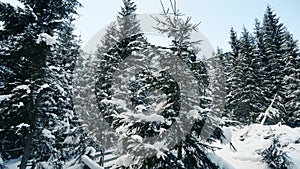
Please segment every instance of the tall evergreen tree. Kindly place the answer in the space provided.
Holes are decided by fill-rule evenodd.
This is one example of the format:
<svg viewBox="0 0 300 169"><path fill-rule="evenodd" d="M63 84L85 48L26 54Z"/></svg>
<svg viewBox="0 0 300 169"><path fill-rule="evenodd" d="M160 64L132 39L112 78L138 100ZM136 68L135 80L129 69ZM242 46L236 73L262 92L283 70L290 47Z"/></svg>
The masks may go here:
<svg viewBox="0 0 300 169"><path fill-rule="evenodd" d="M145 142L149 137L157 137L165 130L171 130L170 126L175 125L176 118L181 118L186 119L185 113L179 108L181 103L185 106L194 106L198 107L196 114L209 114L205 108L208 108L211 101L202 95L208 96L208 76L204 64L197 59L196 47L199 42L190 42L190 33L196 30L197 25L190 24L190 18L183 20L177 10L173 7L174 15L170 16L164 11L165 20L157 20L162 26L161 33L165 33L173 40L171 47L162 47L149 44L141 34L138 34L139 28L132 32L124 38L121 37L117 43L108 52L103 54L103 58L100 63L96 89L99 108L105 119L113 125L119 137L120 146L117 148L126 147L126 154L120 157L126 159L129 163L120 164L119 166L132 166L138 168L200 168L198 167L219 168L205 155L210 147L199 141L199 137L204 123L205 118L209 120L209 115L197 120L191 130L192 134L188 134L184 140L180 140L176 135L168 135L167 140L162 140L162 142L149 143ZM180 91L187 89L179 88L178 82L182 76L190 76L192 72L197 82L193 87L192 83L188 88L193 94L189 95L192 100L179 101L179 97L187 97L188 91ZM163 66L167 63L174 63L174 59L178 61L178 64ZM175 132L188 126L179 125L176 131L169 132ZM126 23L127 15L121 15L125 20L117 23ZM179 142L174 146L166 149L170 143ZM185 69L179 65L180 61L186 65ZM145 158L144 151L149 152L149 156ZM167 69L171 69L175 71L170 74ZM154 117L158 118L162 120L150 120ZM120 33L122 30L126 24L120 27ZM144 156L137 156L140 152ZM201 93L199 97L196 93Z"/></svg>
<svg viewBox="0 0 300 169"><path fill-rule="evenodd" d="M95 54L99 57L100 55L105 53L111 48L116 45L117 42L119 41L118 34L117 24L116 23L112 23L107 29L105 34L101 40L101 46L100 44L97 48L97 53Z"/></svg>
<svg viewBox="0 0 300 169"><path fill-rule="evenodd" d="M264 59L265 67L264 71L261 72L261 75L264 77L263 82L262 90L267 100L264 107L267 107L267 108L264 114L269 114L269 121L266 123L276 123L282 120L284 116L285 112L284 105L282 98L279 91L283 91L282 87L284 82L285 72L284 74L285 64L285 60L284 62L285 56L284 45L286 42L285 35L287 31L283 24L279 22L279 18L277 16L273 11L270 6L268 6L264 15L262 24L261 29L261 41L260 45L262 53L262 58ZM267 111L269 107L275 108L272 110L277 110L272 112Z"/></svg>
<svg viewBox="0 0 300 169"><path fill-rule="evenodd" d="M136 17L136 10L137 8L135 3L130 0L123 0L123 7L121 7L121 10L118 15L117 20L119 28L118 37L119 40L122 40L129 37L133 35L141 32L141 30L139 22Z"/></svg>
<svg viewBox="0 0 300 169"><path fill-rule="evenodd" d="M1 32L1 58L2 68L1 77L10 72L11 77L4 80L3 87L9 96L18 96L19 99L15 100L7 99L1 102L1 118L1 126L6 128L3 133L6 136L1 138L7 145L1 146L5 153L7 150L9 155L14 154L13 158L22 155L21 168L26 168L27 160L32 159L41 162L53 161L52 166L62 166L62 162L81 152L76 152L68 153L71 149L76 150L76 141L75 137L80 137L75 132L80 130L78 121L75 116L73 110L73 105L71 99L71 91L70 82L72 78L71 74L74 68L74 64L78 50L78 46L72 34L72 29L69 23L73 20L73 14L76 14L76 9L80 4L76 1L68 2L63 0L59 1L29 1L23 0L24 8L14 8L8 4L0 3L1 7L0 17L4 24L4 28ZM13 150L10 145L18 143L18 148ZM74 136L73 144L68 135ZM59 38L55 42L55 37ZM2 109L2 104L6 105ZM68 145L70 142L72 146Z"/></svg>
<svg viewBox="0 0 300 169"><path fill-rule="evenodd" d="M258 98L257 96L255 102L255 107L257 111L255 117L260 113L265 111L267 108L267 103L269 103L269 99L265 93L265 89L266 79L264 72L268 71L267 70L267 59L265 43L263 40L263 33L260 22L256 18L255 22L254 35L254 42L255 48L254 50L252 63L253 67L253 73L255 76L256 86L256 90L254 90L259 92ZM252 119L252 120L256 121L253 119Z"/></svg>
<svg viewBox="0 0 300 169"><path fill-rule="evenodd" d="M277 16L272 10L270 6L268 6L263 19L262 26L262 36L263 42L265 46L265 53L267 64L267 69L264 71L266 80L266 89L263 90L266 92L268 98L270 98L274 97L277 91L281 88L281 84L283 80L283 72L284 66L283 57L283 48L282 48L285 40L284 37L286 30L282 23L279 22L279 18Z"/></svg>
<svg viewBox="0 0 300 169"><path fill-rule="evenodd" d="M240 43L238 39L237 34L233 27L230 30L230 39L229 43L231 47L232 50L231 55L235 58L237 58L240 52Z"/></svg>
<svg viewBox="0 0 300 169"><path fill-rule="evenodd" d="M113 77L106 77L104 80L100 74L105 74L110 70L106 70L107 65L113 67L118 65L119 61L126 58L131 55L133 51L137 51L138 46L141 46L143 42L142 34L139 34L141 29L139 22L136 17L136 4L130 0L123 0L123 5L120 12L118 14L116 23L112 23L108 28L98 47L94 57L89 58L91 59L90 64L95 63L99 65L89 65L94 68L100 67L100 71L90 77L97 79L96 86L96 90L100 89L99 88L99 84L106 84L108 79ZM104 117L94 118L100 114L97 112L86 112L88 115L84 116L86 122L91 126L98 126L97 129L92 132L95 137L101 140L102 144L107 148L108 148L115 144L116 140L109 124L104 121L102 121L103 124L99 123L99 119L103 120ZM114 52L116 52L120 55L122 59L118 58L118 59L111 62L107 60L111 55L115 55ZM123 51L116 51L116 47L117 48L121 47ZM100 111L103 111L103 108L100 103ZM97 91L97 98L99 93L98 91ZM112 140L108 139L111 138Z"/></svg>
<svg viewBox="0 0 300 169"><path fill-rule="evenodd" d="M250 123L257 122L262 122L266 124L272 124L280 122L295 124L297 117L294 113L298 111L298 107L295 103L300 99L293 94L299 92L297 79L299 68L297 57L299 56L298 52L297 41L293 40L292 36L286 29L269 5L264 16L262 25L256 18L254 32L255 36L254 39L247 31L243 31L241 37L237 38L236 34L231 28L230 33L230 44L232 48L231 56L234 56L232 60L232 64L226 64L232 67L232 70L229 74L227 81L228 87L227 104L226 108L227 112L233 113L235 117L240 116L239 121ZM246 110L241 107L248 107ZM292 123L290 119L294 119Z"/></svg>
<svg viewBox="0 0 300 169"><path fill-rule="evenodd" d="M242 89L240 88L243 83L242 81L243 73L242 71L243 67L241 51L241 42L233 28L231 28L230 33L230 39L229 43L231 46L232 51L230 53L227 58L228 62L227 66L231 66L230 74L228 74L226 82L227 84L226 108L227 113L229 113L231 117L235 117L233 118L240 121L245 121L245 119L238 119L246 117L242 114L238 116L239 104L239 99L241 92Z"/></svg>
<svg viewBox="0 0 300 169"><path fill-rule="evenodd" d="M300 68L299 53L299 49L297 45L297 41L293 39L292 35L288 32L286 32L285 39L286 37L285 43L283 47L284 53L284 58L283 60L285 64L284 71L283 69L284 76L281 91L279 91L280 101L284 106L284 122L293 127L298 126L300 125L300 116L299 118L300 110L300 105L299 107L300 99L300 84L300 80L299 82L300 76Z"/></svg>

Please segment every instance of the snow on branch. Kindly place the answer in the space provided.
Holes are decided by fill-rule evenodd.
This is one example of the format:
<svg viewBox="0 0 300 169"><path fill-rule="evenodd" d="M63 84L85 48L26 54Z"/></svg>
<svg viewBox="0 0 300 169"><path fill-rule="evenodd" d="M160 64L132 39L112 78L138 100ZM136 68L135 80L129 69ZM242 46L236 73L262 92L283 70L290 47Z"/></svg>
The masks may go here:
<svg viewBox="0 0 300 169"><path fill-rule="evenodd" d="M273 115L277 115L279 113L278 109L274 108L273 105L276 99L277 95L277 93L276 93L269 106L264 113L262 113L258 118L260 119L263 115L263 119L262 119L260 124L262 124L262 126L265 122L267 117L271 117Z"/></svg>
<svg viewBox="0 0 300 169"><path fill-rule="evenodd" d="M105 169L103 167L98 165L96 162L91 159L86 155L82 155L81 157L84 164L85 164L91 169Z"/></svg>
<svg viewBox="0 0 300 169"><path fill-rule="evenodd" d="M38 44L42 42L46 42L47 45L54 45L52 44L56 43L56 38L49 35L50 34L45 33L41 33L40 35L39 33L37 40L36 41Z"/></svg>

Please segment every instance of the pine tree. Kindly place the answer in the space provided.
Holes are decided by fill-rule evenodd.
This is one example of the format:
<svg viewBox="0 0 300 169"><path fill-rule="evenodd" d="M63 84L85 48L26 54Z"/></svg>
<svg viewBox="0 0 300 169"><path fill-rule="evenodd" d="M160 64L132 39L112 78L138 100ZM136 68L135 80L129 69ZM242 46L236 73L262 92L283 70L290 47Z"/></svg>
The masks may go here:
<svg viewBox="0 0 300 169"><path fill-rule="evenodd" d="M256 18L255 22L254 35L254 43L255 47L253 57L253 73L255 76L256 86L256 90L254 90L259 92L259 93L256 98L255 103L255 107L257 111L255 117L256 118L258 117L261 112L265 112L265 111L268 107L267 103L269 103L269 99L265 93L264 91L265 89L266 80L265 73L263 73L267 71L267 59L265 43L263 40L263 34L260 22ZM255 122L256 121L253 117L251 122Z"/></svg>
<svg viewBox="0 0 300 169"><path fill-rule="evenodd" d="M44 90L40 90L41 102L41 115L38 119L37 128L41 128L38 133L43 133L43 135L38 134L34 137L40 138L41 142L36 144L35 152L40 158L44 157L39 160L45 162L49 161L52 166L61 167L67 161L73 159L82 154L86 145L82 145L85 139L83 133L83 129L77 113L73 109L73 95L72 87L73 73L75 66L75 62L79 55L79 46L75 36L72 33L74 28L71 25L71 20L64 22L58 33L57 43L53 45L52 50L56 51L47 57L47 67L45 68L47 76L45 79ZM47 118L47 121L43 120Z"/></svg>
<svg viewBox="0 0 300 169"><path fill-rule="evenodd" d="M284 106L285 113L283 119L286 124L292 127L295 127L300 125L300 121L299 117L300 109L299 103L300 101L299 94L300 88L299 84L300 74L299 50L299 49L297 45L297 41L294 40L291 34L287 32L285 38L286 38L285 43L283 47L284 53L284 57L283 62L284 60L285 66L283 71L284 73L284 77L282 85L282 89L283 90L279 91L281 98L280 102L281 101Z"/></svg>
<svg viewBox="0 0 300 169"><path fill-rule="evenodd" d="M238 72L236 71L237 67L237 61L240 51L240 43L238 39L236 31L232 28L230 30L230 39L229 43L231 46L232 52L231 52L226 55L227 57L223 59L225 61L222 63L226 64L226 65L228 72L226 82L227 89L226 104L225 108L228 115L229 113L231 117L233 114L234 104L235 98L233 96L232 92L235 90L237 90L238 86L237 80L239 80L239 78L235 77Z"/></svg>
<svg viewBox="0 0 300 169"><path fill-rule="evenodd" d="M240 99L242 96L243 89L243 85L245 85L244 80L243 67L244 69L243 61L245 61L245 59L241 51L242 49L242 43L240 39L238 38L236 33L233 28L231 28L230 33L230 43L232 50L232 51L229 56L232 56L229 58L232 68L227 80L228 88L226 99L226 111L234 117L232 118L238 121L245 122L247 121L245 113L247 113L245 111L239 112L241 110Z"/></svg>
<svg viewBox="0 0 300 169"><path fill-rule="evenodd" d="M279 20L270 7L268 6L262 22L262 28L263 36L262 34L263 42L265 45L265 54L266 58L265 58L267 63L265 71L263 72L265 76L265 89L262 90L265 92L267 98L271 100L276 95L277 91L281 89L281 83L282 85L284 75L283 74L284 65L283 58L283 52L282 47L284 43L284 37L285 29L282 23L279 23ZM277 109L280 109L282 103L276 102L278 105Z"/></svg>
<svg viewBox="0 0 300 169"><path fill-rule="evenodd" d="M139 22L136 17L136 13L135 13L137 8L135 3L130 0L123 0L123 7L121 7L121 10L117 18L119 28L118 31L118 39L121 40L122 40L131 36L137 34L141 32L141 30Z"/></svg>
<svg viewBox="0 0 300 169"><path fill-rule="evenodd" d="M83 54L78 57L78 59L76 64L76 68L74 72L74 104L76 113L78 113L84 124L88 125L85 130L94 142L103 148L109 148L114 145L114 141L109 138L113 138L111 129L110 124L105 121L102 115L99 111L95 94L95 87L96 83L97 69L98 59L91 55Z"/></svg>
<svg viewBox="0 0 300 169"><path fill-rule="evenodd" d="M6 129L4 134L9 137L2 137L11 141L17 141L20 149L16 154L9 152L16 157L22 155L21 168L25 168L28 160L33 158L39 162L51 160L65 160L72 156L62 155L70 150L72 146L61 146L62 140L69 131L75 137L80 136L74 133L79 125L74 116L72 108L70 83L67 81L72 79L71 74L78 49L75 44L71 50L56 50L66 48L68 44L62 44L68 41L74 43L70 28L65 20L72 20L72 14L76 14L75 9L80 4L76 1L69 2L63 1L23 1L25 8L15 8L7 4L1 3L1 10L0 17L4 24L4 28L1 32L1 49L1 64L3 60L3 69L1 76L11 73L11 78L18 79L13 81L9 77L4 84L6 89L15 89L11 96L18 94L19 99L14 101L10 99L0 103L6 105L1 113L5 125ZM66 29L66 36L70 35L71 39L63 38L67 41L60 43L55 42L54 36L58 36L61 29ZM3 145L4 148L12 149L9 145ZM54 166L61 166L58 161ZM16 134L11 132L17 130ZM14 108L8 105L14 105ZM18 119L17 123L14 119ZM17 134L20 130L21 134ZM70 153L74 155L77 153ZM18 107L15 103L19 104Z"/></svg>
<svg viewBox="0 0 300 169"><path fill-rule="evenodd" d="M123 60L129 56L133 51L137 51L137 47L141 45L139 41L145 41L141 38L142 34L140 34L140 26L139 22L136 17L135 10L136 12L136 7L135 3L130 0L123 0L123 5L117 17L117 22L110 25L107 30L99 45L95 54L95 58L92 57L90 64L96 63L95 68L99 67L101 69L96 74L96 76L91 76L97 79L96 86L97 98L99 93L97 90L99 89L99 84L108 84L107 80L112 78L111 76L106 78L102 79L103 77L99 74L107 74L107 71L111 72L113 70L106 70L106 68L111 67L117 66L121 60ZM116 138L112 132L110 124L102 120L106 113L102 114L103 117L100 116L96 122L94 116L98 116L99 113L97 111L97 115L91 112L86 112L85 121L89 123L93 126L97 126L93 132L92 131L93 135L101 141L103 146L106 148L113 146ZM119 53L122 57L115 60L113 60L107 58L117 54L115 52L119 55ZM117 48L121 47L123 51L116 51L116 47ZM102 113L103 105L102 107L100 103L100 110ZM102 122L98 123L100 118ZM96 99L99 100L99 98Z"/></svg>
<svg viewBox="0 0 300 169"><path fill-rule="evenodd" d="M102 38L101 41L101 45L97 46L96 57L99 59L103 57L101 55L107 52L108 52L109 49L116 45L116 44L119 40L118 36L117 38L118 32L117 25L116 23L112 23L107 29L105 34Z"/></svg>
<svg viewBox="0 0 300 169"><path fill-rule="evenodd" d="M241 73L239 77L238 77L240 81L239 86L236 90L235 94L236 94L235 100L239 101L237 103L238 107L235 111L235 113L241 120L241 116L244 117L249 117L248 114L252 118L246 119L245 118L245 122L250 123L256 119L255 116L257 116L257 112L258 112L257 108L256 101L260 96L260 92L257 87L256 76L253 71L255 67L254 68L253 61L255 56L254 53L254 47L255 49L253 38L251 34L244 27L240 41L240 45L241 43L240 50L240 55L237 61L237 65L238 65L240 69L236 70Z"/></svg>
<svg viewBox="0 0 300 169"><path fill-rule="evenodd" d="M296 83L298 83L297 79L299 67L297 60L298 52L297 41L295 41L287 30L273 11L269 5L264 16L262 24L256 19L254 32L255 36L254 39L245 29L242 33L242 37L238 38L234 30L230 29L230 43L232 48L231 57L225 61L230 68L233 68L227 77L228 92L227 97L226 110L229 114L233 114L236 119L240 121L249 123L262 122L266 124L272 124L282 122L289 124L294 125L298 115L292 113L299 110L295 104L299 98L292 93L297 93L298 89ZM233 64L228 64L231 58ZM291 123L288 121L295 119Z"/></svg>
<svg viewBox="0 0 300 169"><path fill-rule="evenodd" d="M176 116L181 119L188 119L183 110L178 109L181 103L183 107L196 106L203 110L195 111L200 114L208 113L197 120L191 129L191 133L184 136L183 140L179 139L177 134L172 135L173 130L169 124L162 122L147 125L143 127L139 124L137 125L129 123L129 135L133 136L129 140L129 146L132 150L139 149L154 153L150 157L136 157L140 161L137 165L138 168L219 168L205 155L210 147L200 142L200 137L205 118L208 122L212 118L207 111L202 111L210 105L210 100L202 96L208 96L208 76L203 63L196 58L197 51L195 47L199 44L198 40L194 42L189 40L191 32L197 30L197 25L190 24L190 18L185 20L181 18L181 14L176 8L176 4L172 3L172 7L173 15L169 15L164 9L164 14L165 20L156 19L161 26L157 28L160 32L168 35L172 40L172 44L170 48L158 47L148 49L149 54L142 53L141 57L148 56L150 59L152 55L157 56L164 56L156 60L157 64L165 68L165 63L169 63L173 60L172 65L168 65L173 72L170 77L164 71L153 69L155 76L151 78L151 71L143 72L139 72L138 77L135 78L134 89L137 90L132 92L134 95L133 102L139 106L137 111L147 111L153 101L149 103L147 91L151 91L152 83L164 94L168 97L168 104L174 106L164 107L165 111L161 114L166 121L176 121ZM152 145L142 142L143 139L147 140L148 136L156 136L165 129L170 130L167 140L163 140ZM188 69L190 70L198 83L194 87L190 81L190 85L186 87L193 92L189 93L183 86L183 82L179 83L181 87L175 84L182 80L184 76L190 76ZM185 126L179 124L175 130L182 131L186 131ZM176 142L175 147L167 147L170 142ZM180 62L186 64L187 67L180 66ZM154 99L159 97L154 93ZM199 99L199 93L204 99ZM189 99L184 99L188 95ZM180 96L182 100L178 102ZM131 129L131 125L136 128ZM163 85L160 88L160 83ZM174 122L170 125L175 125Z"/></svg>
<svg viewBox="0 0 300 169"><path fill-rule="evenodd" d="M271 169L275 169L280 168L284 169L293 168L295 167L293 163L291 162L289 157L286 152L283 151L283 149L284 145L281 145L279 140L278 136L274 136L276 137L272 138L272 142L270 146L264 150L261 154L263 158L263 161L267 163Z"/></svg>
<svg viewBox="0 0 300 169"><path fill-rule="evenodd" d="M1 119L0 124L1 132L1 150L5 159L15 158L20 156L23 150L23 146L25 139L24 135L26 134L29 128L28 114L29 108L31 90L29 89L30 81L30 72L29 65L31 61L29 59L17 54L15 51L15 46L20 46L18 40L19 39L24 41L24 36L22 37L21 33L25 30L26 24L19 20L28 17L28 13L24 13L22 9L18 8L17 9L10 5L1 2L0 5L1 10L0 15L1 20L3 23L3 29L0 30L1 34L0 38L1 62L1 101ZM19 29L14 29L15 25Z"/></svg>
<svg viewBox="0 0 300 169"><path fill-rule="evenodd" d="M118 148L126 147L126 154L120 157L132 162L120 165L142 168L197 168L201 167L218 168L215 164L211 162L206 153L210 147L200 142L199 138L205 119L209 120L211 118L206 111L211 101L205 97L200 96L208 96L208 76L203 62L199 61L196 57L197 52L196 47L199 42L190 42L190 33L196 29L197 25L190 24L190 17L186 20L181 18L177 10L174 10L174 16L169 16L166 12L164 15L166 20L162 21L157 20L166 28L159 29L162 33L166 33L173 41L171 47L162 47L149 44L141 34L132 34L121 40L106 53L104 53L99 66L96 88L98 104L101 112L106 120L113 125L119 137L119 144ZM198 119L191 129L193 134L187 134L183 141L179 139L176 134L172 135L171 133L185 129L183 125L179 125L176 131L170 127L175 124L176 118L186 119L185 113L179 108L181 104L188 107L193 106L198 107L196 114L206 114L208 115ZM186 86L187 89L181 88L179 91L179 86L177 82L184 76L191 76L192 73L195 79L195 85ZM155 141L148 144L147 141L148 137L158 137L164 130L170 130L167 139L160 142ZM167 65L171 67L165 70L160 68L167 68L165 65L172 61L173 64L175 59L177 64ZM179 143L169 149L163 148L175 142ZM186 102L179 102L179 97L188 97L192 100L182 99ZM151 120L152 116L162 120L155 121ZM144 154L146 150L150 156L146 158ZM185 67L180 66L180 62L184 63ZM170 74L168 69L175 70ZM144 156L137 156L140 152ZM157 58L155 56L165 56ZM197 97L203 98L202 100Z"/></svg>
<svg viewBox="0 0 300 169"><path fill-rule="evenodd" d="M279 18L277 16L272 10L270 6L268 6L264 16L261 28L261 46L262 56L264 60L265 68L260 74L264 77L263 81L264 85L263 84L262 90L267 100L264 107L270 107L271 103L275 111L270 116L268 123L270 124L279 122L283 122L286 112L284 104L284 96L282 96L283 86L285 75L287 73L283 70L290 69L286 67L286 54L285 50L286 38L287 31L283 24L279 22Z"/></svg>
<svg viewBox="0 0 300 169"><path fill-rule="evenodd" d="M240 52L240 43L238 39L237 34L233 27L230 30L230 39L229 43L231 46L232 51L231 54L235 59L237 58Z"/></svg>

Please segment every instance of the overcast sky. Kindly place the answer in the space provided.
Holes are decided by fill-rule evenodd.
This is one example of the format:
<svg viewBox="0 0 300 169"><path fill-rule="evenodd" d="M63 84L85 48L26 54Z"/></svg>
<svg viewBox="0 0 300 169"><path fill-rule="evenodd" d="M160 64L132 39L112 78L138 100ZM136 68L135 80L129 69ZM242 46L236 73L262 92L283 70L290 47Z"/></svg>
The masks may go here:
<svg viewBox="0 0 300 169"><path fill-rule="evenodd" d="M261 20L268 4L272 7L276 14L280 17L280 21L284 23L288 30L293 34L295 39L300 39L300 0L177 0L177 7L188 16L192 16L192 21L196 23L201 22L199 29L209 40L215 49L218 46L224 49L225 51L229 49L228 40L229 42L229 31L232 26L240 33L244 24L249 31L252 31L254 26L254 19L257 18ZM118 11L120 11L120 7L122 4L122 0L80 0L80 1L84 7L79 10L80 17L77 21L76 26L81 35L83 41L83 45L98 31L106 25L115 20ZM160 13L161 9L160 0L135 0L138 9L136 13ZM167 7L170 0L163 0L163 2Z"/></svg>

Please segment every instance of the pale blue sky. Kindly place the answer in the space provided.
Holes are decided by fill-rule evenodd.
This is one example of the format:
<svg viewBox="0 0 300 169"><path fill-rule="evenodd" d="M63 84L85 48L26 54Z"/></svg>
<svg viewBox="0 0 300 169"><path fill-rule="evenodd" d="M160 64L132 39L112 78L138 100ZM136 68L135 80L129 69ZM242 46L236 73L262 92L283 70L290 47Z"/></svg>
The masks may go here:
<svg viewBox="0 0 300 169"><path fill-rule="evenodd" d="M280 21L284 23L288 30L293 34L295 39L300 39L300 0L220 0L177 0L177 7L188 16L192 16L192 21L196 23L201 22L199 29L209 40L215 49L218 46L222 48L226 51L229 49L228 40L230 27L233 26L240 33L244 24L250 32L253 30L254 22L255 17L261 21L268 3L269 3L277 15L280 16ZM78 31L81 35L83 41L83 45L98 31L106 25L115 20L118 11L119 11L122 4L122 0L79 0L85 6L79 10L80 15L81 15L76 24ZM138 9L136 13L157 13L161 12L160 0L135 0ZM163 0L164 4L168 5L170 0Z"/></svg>
<svg viewBox="0 0 300 169"><path fill-rule="evenodd" d="M232 26L240 33L244 24L248 28L249 32L253 30L254 22L255 17L261 20L268 4L272 7L276 14L280 17L280 21L285 24L289 31L293 34L295 39L300 39L300 0L177 0L177 7L188 16L192 16L192 21L195 23L201 22L198 29L207 37L215 49L218 46L222 48L226 51L230 49L228 44L229 38L229 31ZM102 28L116 19L117 12L120 11L120 7L122 4L122 0L79 0L84 7L79 9L80 18L75 23L77 28L76 33L81 35L84 46L92 36ZM160 13L161 9L160 0L135 0L138 9L136 13ZM9 2L15 5L20 4L15 0L0 0L4 2ZM169 0L162 0L164 4L169 5Z"/></svg>

